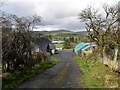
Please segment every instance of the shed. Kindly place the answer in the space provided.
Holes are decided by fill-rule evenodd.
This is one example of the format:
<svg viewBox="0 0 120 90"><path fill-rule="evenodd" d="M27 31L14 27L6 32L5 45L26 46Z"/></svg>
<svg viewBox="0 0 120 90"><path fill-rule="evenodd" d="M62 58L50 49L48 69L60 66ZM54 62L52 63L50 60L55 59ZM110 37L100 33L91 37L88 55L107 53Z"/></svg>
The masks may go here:
<svg viewBox="0 0 120 90"><path fill-rule="evenodd" d="M86 43L82 42L78 44L75 46L75 51L78 51L85 46L86 46Z"/></svg>
<svg viewBox="0 0 120 90"><path fill-rule="evenodd" d="M78 44L77 44L74 49L73 51L74 51L76 55L81 56L82 56L82 52L85 51L89 51L91 54L94 49L95 46L96 48L96 44L92 42L90 43L86 43L82 42Z"/></svg>
<svg viewBox="0 0 120 90"><path fill-rule="evenodd" d="M87 45L80 50L84 51L90 48L91 45L89 44Z"/></svg>
<svg viewBox="0 0 120 90"><path fill-rule="evenodd" d="M77 44L74 49L75 54L81 56L81 50L84 46L88 45L86 43L82 42L78 44Z"/></svg>

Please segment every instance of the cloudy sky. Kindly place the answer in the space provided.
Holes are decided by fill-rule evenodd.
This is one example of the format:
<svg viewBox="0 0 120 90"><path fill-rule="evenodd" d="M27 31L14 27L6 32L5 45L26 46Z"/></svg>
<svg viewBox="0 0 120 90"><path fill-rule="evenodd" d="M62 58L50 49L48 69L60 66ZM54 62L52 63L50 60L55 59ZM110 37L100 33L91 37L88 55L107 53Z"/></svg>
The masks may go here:
<svg viewBox="0 0 120 90"><path fill-rule="evenodd" d="M40 15L42 18L42 22L43 26L38 26L40 27L36 30L53 30L64 29L74 31L80 31L85 30L84 25L84 24L77 19L80 11L88 6L91 6L95 8L99 8L99 11L100 9L102 13L102 6L105 2L106 3L110 5L117 4L119 0L0 0L1 1L5 2L3 6L1 7L0 7L4 12L12 14L15 14L19 16L28 16L36 14Z"/></svg>

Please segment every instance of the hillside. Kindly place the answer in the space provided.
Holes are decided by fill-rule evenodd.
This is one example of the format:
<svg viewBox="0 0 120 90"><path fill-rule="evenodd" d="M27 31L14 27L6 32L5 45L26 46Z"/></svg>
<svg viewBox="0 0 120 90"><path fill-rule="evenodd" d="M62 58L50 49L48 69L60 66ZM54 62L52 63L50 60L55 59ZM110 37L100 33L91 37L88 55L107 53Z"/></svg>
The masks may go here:
<svg viewBox="0 0 120 90"><path fill-rule="evenodd" d="M56 30L48 31L44 30L46 31L30 31L35 34L37 33L38 35L38 33L43 34L56 34L67 33L78 34L82 34L86 35L87 33L87 31L83 31L75 32L67 30Z"/></svg>
<svg viewBox="0 0 120 90"><path fill-rule="evenodd" d="M77 33L85 35L87 35L87 31L77 31L79 32L75 32Z"/></svg>
<svg viewBox="0 0 120 90"><path fill-rule="evenodd" d="M52 31L32 31L30 32L33 37L45 37L49 36L53 35L51 36L62 37L72 37L85 36L87 35L87 31L80 31L82 32L78 31L80 32L75 32L67 30L54 30Z"/></svg>

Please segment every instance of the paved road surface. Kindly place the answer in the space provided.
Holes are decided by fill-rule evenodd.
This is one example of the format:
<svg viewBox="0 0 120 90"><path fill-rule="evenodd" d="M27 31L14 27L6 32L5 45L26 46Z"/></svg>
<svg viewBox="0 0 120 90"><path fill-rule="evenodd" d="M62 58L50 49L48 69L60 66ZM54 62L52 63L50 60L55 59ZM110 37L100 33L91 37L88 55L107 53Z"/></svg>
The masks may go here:
<svg viewBox="0 0 120 90"><path fill-rule="evenodd" d="M74 60L73 61L73 57L72 50L61 50L63 51L59 51L59 54L55 54L54 57L58 58L61 62L53 67L47 70L42 74L36 76L30 79L23 84L24 85L19 86L19 88L81 88L81 84L80 80L82 73L79 69Z"/></svg>

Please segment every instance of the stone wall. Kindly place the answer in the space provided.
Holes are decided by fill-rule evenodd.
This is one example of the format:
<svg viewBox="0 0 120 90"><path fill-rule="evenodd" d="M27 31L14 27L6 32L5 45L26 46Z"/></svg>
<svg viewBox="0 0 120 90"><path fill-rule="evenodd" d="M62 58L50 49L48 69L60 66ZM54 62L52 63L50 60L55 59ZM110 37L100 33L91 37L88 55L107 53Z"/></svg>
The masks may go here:
<svg viewBox="0 0 120 90"><path fill-rule="evenodd" d="M109 67L113 70L120 72L120 66L119 68L120 62L120 60L117 59L119 59L118 56L118 52L119 54L118 49L115 49L114 58L112 59L111 60L110 55L106 55L106 54L103 50L103 58L101 59L103 64L107 65Z"/></svg>

